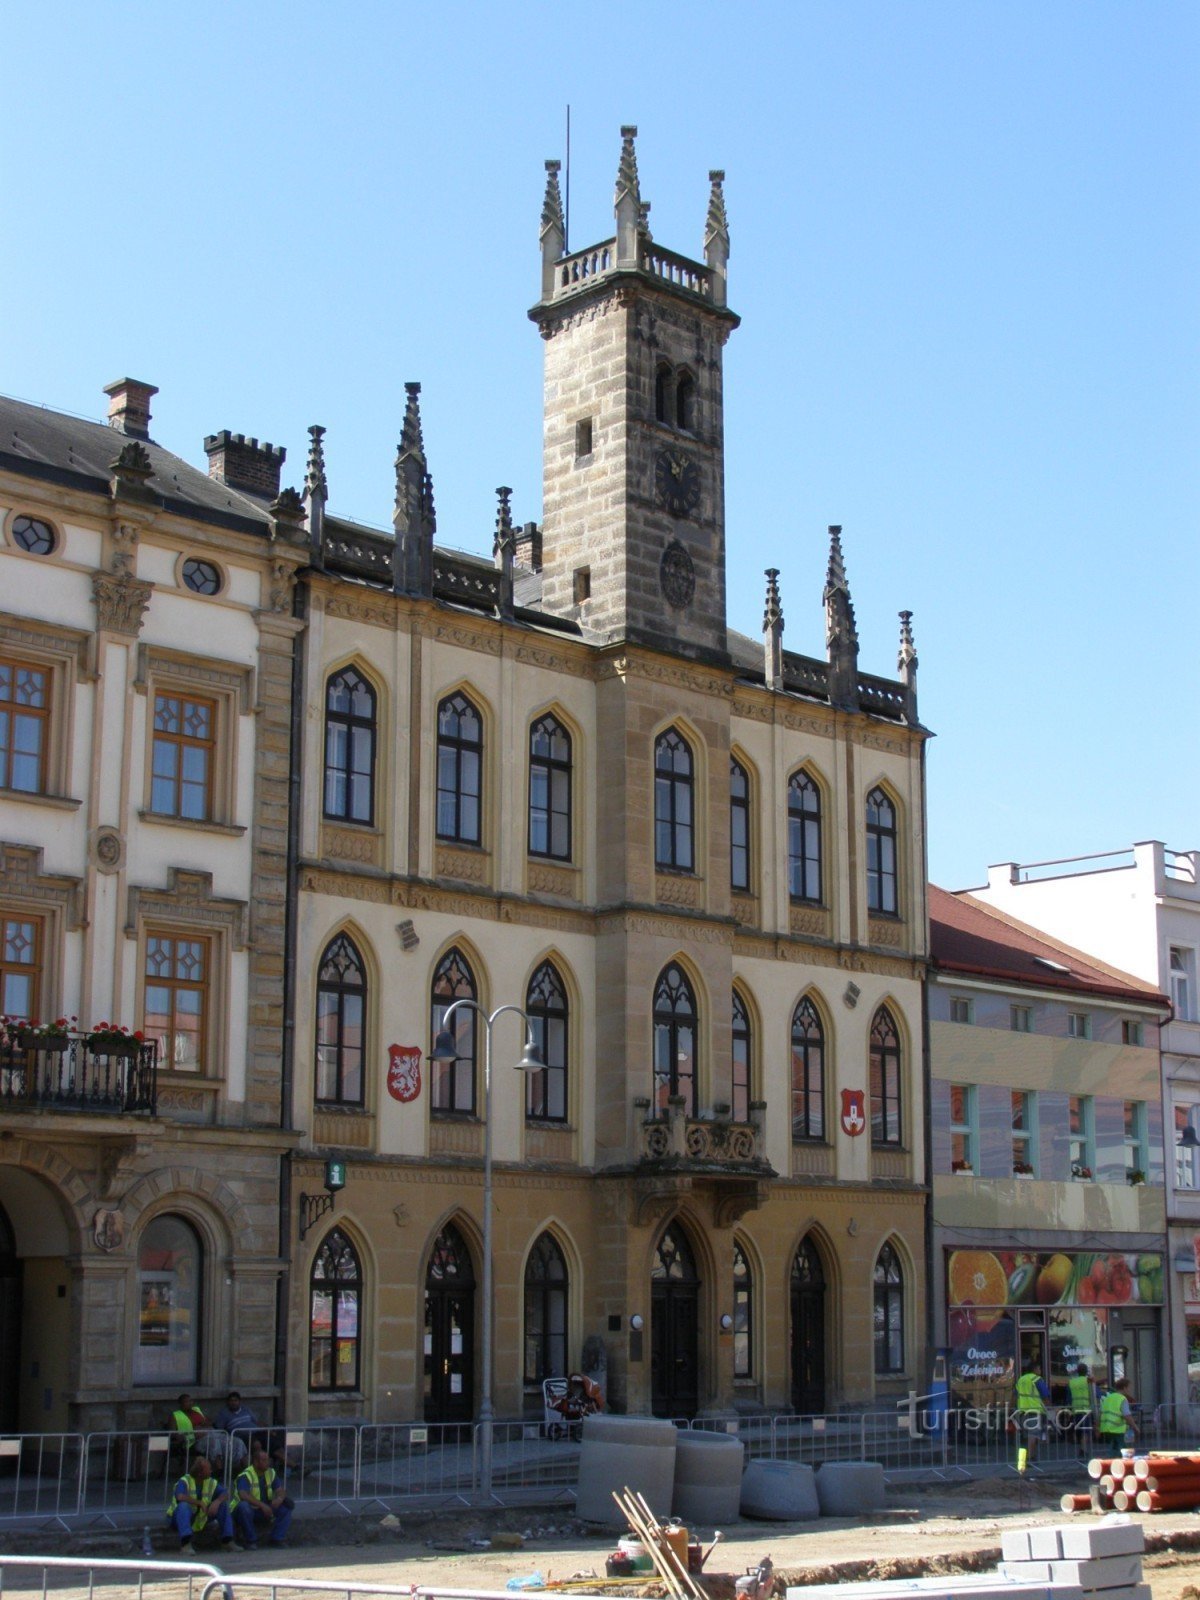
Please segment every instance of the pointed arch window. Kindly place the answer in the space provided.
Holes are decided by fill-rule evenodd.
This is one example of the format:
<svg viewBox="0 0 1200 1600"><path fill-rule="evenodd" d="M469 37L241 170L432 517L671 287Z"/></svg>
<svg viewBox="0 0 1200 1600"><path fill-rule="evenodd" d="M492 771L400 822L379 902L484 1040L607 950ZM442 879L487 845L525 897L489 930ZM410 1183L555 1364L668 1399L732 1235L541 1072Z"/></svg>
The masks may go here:
<svg viewBox="0 0 1200 1600"><path fill-rule="evenodd" d="M360 1384L362 1274L358 1256L347 1237L336 1227L324 1239L315 1258L310 1278L309 1390L314 1391L357 1390Z"/></svg>
<svg viewBox="0 0 1200 1600"><path fill-rule="evenodd" d="M687 1114L696 1115L696 1081L697 1011L694 993L688 979L676 962L672 962L662 971L655 989L653 1010L654 1032L654 1109L657 1114L665 1113L669 1097L683 1096Z"/></svg>
<svg viewBox="0 0 1200 1600"><path fill-rule="evenodd" d="M749 1262L742 1248L735 1239L733 1250L733 1350L735 1379L749 1379L753 1377L753 1277Z"/></svg>
<svg viewBox="0 0 1200 1600"><path fill-rule="evenodd" d="M476 1106L477 1012L464 1006L451 1019L451 1029L458 1055L454 1061L434 1061L430 1062L431 1080L431 1106L432 1110L473 1116ZM435 1040L444 1027L445 1012L456 999L477 1000L477 985L470 965L460 950L454 946L441 958L435 971L431 992L431 1039Z"/></svg>
<svg viewBox="0 0 1200 1600"><path fill-rule="evenodd" d="M731 1045L732 1069L732 1117L735 1122L748 1122L751 1093L752 1053L752 1032L748 1006L735 988L732 994L732 1022Z"/></svg>
<svg viewBox="0 0 1200 1600"><path fill-rule="evenodd" d="M324 814L328 818L371 825L374 820L374 782L377 730L376 692L356 668L346 667L331 677L326 688L325 733Z"/></svg>
<svg viewBox="0 0 1200 1600"><path fill-rule="evenodd" d="M789 892L792 899L819 903L822 899L821 865L822 857L822 831L821 798L819 787L809 773L801 771L793 775L788 784L788 860Z"/></svg>
<svg viewBox="0 0 1200 1600"><path fill-rule="evenodd" d="M533 724L530 733L528 854L559 860L570 860L572 852L571 827L572 797L572 750L570 734L553 715L544 715Z"/></svg>
<svg viewBox="0 0 1200 1600"><path fill-rule="evenodd" d="M660 363L656 369L655 380L655 420L661 423L669 423L671 419L671 396L672 374L671 369L668 365Z"/></svg>
<svg viewBox="0 0 1200 1600"><path fill-rule="evenodd" d="M885 1376L902 1373L905 1367L903 1312L904 1283L900 1258L891 1243L884 1243L878 1255L873 1274L873 1312L874 1368L876 1374Z"/></svg>
<svg viewBox="0 0 1200 1600"><path fill-rule="evenodd" d="M870 1036L871 1143L876 1146L900 1146L902 1141L902 1095L900 1039L894 1018L886 1006L880 1006L873 1019Z"/></svg>
<svg viewBox="0 0 1200 1600"><path fill-rule="evenodd" d="M679 430L690 432L694 430L695 418L696 384L690 373L680 372L676 380L675 403L675 425Z"/></svg>
<svg viewBox="0 0 1200 1600"><path fill-rule="evenodd" d="M316 1071L315 1100L321 1104L360 1106L364 1103L364 1061L367 988L365 967L358 949L349 937L340 933L327 945L319 968L316 1003Z"/></svg>
<svg viewBox="0 0 1200 1600"><path fill-rule="evenodd" d="M806 997L800 1001L793 1014L791 1033L792 1071L792 1136L794 1142L811 1141L824 1141L826 1137L825 1092L824 1033L819 1014L811 999Z"/></svg>
<svg viewBox="0 0 1200 1600"><path fill-rule="evenodd" d="M552 963L546 961L535 971L527 990L525 1010L531 1022L536 1050L543 1067L527 1074L527 1118L539 1120L565 1121L567 1116L568 1046L568 999L562 979Z"/></svg>
<svg viewBox="0 0 1200 1600"><path fill-rule="evenodd" d="M689 872L694 871L694 763L691 747L675 728L669 728L655 740L655 858L657 867Z"/></svg>
<svg viewBox="0 0 1200 1600"><path fill-rule="evenodd" d="M482 839L482 783L483 733L481 715L465 694L458 692L444 699L438 706L437 798L437 838L467 844L480 844Z"/></svg>
<svg viewBox="0 0 1200 1600"><path fill-rule="evenodd" d="M867 795L866 810L867 884L869 910L891 915L898 914L897 851L896 809L882 787L876 787Z"/></svg>
<svg viewBox="0 0 1200 1600"><path fill-rule="evenodd" d="M536 1241L527 1259L524 1281L524 1384L530 1388L538 1387L548 1378L568 1376L568 1271L562 1249L551 1233L545 1232Z"/></svg>
<svg viewBox="0 0 1200 1600"><path fill-rule="evenodd" d="M749 776L745 768L735 757L730 757L730 885L732 890L746 892L750 891L751 855L750 822L750 787Z"/></svg>

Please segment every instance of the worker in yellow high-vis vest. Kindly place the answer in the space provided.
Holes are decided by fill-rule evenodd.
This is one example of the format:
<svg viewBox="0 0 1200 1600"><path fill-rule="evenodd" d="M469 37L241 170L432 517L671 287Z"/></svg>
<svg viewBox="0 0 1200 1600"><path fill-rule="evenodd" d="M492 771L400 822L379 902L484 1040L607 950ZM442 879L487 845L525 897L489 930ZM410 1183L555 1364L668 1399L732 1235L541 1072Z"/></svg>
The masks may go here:
<svg viewBox="0 0 1200 1600"><path fill-rule="evenodd" d="M1102 1397L1100 1407L1098 1438L1102 1450L1106 1450L1112 1455L1118 1455L1123 1446L1133 1444L1139 1430L1133 1415L1129 1398L1130 1382L1129 1378L1120 1378Z"/></svg>
<svg viewBox="0 0 1200 1600"><path fill-rule="evenodd" d="M1027 1453L1027 1459L1031 1461L1036 1457L1037 1444L1046 1427L1050 1397L1049 1390L1036 1365L1030 1361L1016 1382L1015 1421L1021 1442Z"/></svg>
<svg viewBox="0 0 1200 1600"><path fill-rule="evenodd" d="M1096 1405L1095 1387L1085 1364L1079 1363L1068 1378L1068 1388L1070 1403L1071 1423L1076 1439L1078 1456L1083 1459L1087 1454L1091 1436L1095 1431Z"/></svg>

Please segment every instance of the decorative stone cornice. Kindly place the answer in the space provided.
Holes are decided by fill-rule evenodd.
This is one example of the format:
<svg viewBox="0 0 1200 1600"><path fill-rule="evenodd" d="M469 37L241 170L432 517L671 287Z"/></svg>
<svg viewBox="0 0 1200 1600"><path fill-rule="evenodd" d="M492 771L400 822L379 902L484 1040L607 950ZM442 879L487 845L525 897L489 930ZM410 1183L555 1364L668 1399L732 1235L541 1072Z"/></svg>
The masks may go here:
<svg viewBox="0 0 1200 1600"><path fill-rule="evenodd" d="M143 618L153 591L152 584L134 578L127 573L115 574L95 572L92 579L93 595L97 610L97 627L100 632L109 631L137 637L140 633Z"/></svg>

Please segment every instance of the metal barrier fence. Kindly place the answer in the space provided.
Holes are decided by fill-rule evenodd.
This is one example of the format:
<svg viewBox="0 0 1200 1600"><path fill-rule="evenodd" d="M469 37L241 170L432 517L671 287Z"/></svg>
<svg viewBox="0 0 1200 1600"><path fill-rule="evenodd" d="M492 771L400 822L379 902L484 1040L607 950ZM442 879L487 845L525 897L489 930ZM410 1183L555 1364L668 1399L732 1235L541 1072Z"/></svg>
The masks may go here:
<svg viewBox="0 0 1200 1600"><path fill-rule="evenodd" d="M41 1570L42 1574L41 1598L47 1600L49 1573L86 1573L89 1600L94 1596L96 1572L137 1576L136 1590L140 1600L145 1577L148 1573L156 1587L165 1582L187 1579L187 1596L191 1600L195 1579L205 1579L202 1596L212 1596L214 1590L224 1589L223 1576L219 1568L211 1564L197 1562L143 1561L81 1557L26 1556L2 1554L0 1558L0 1593L3 1592L5 1574L10 1570L24 1572ZM32 1591L22 1588L23 1596Z"/></svg>
<svg viewBox="0 0 1200 1600"><path fill-rule="evenodd" d="M1021 1446L1038 1469L1065 1468L1096 1452L1094 1435L1067 1411L1052 1412L1034 1440L1027 1417L1000 1407L941 1410L916 1395L889 1410L799 1415L732 1415L676 1420L677 1428L731 1433L743 1441L748 1459L766 1457L811 1463L847 1460L879 1460L891 1479L921 1473L933 1480L983 1476L1016 1469ZM196 1439L230 1489L254 1444L261 1443L286 1473L287 1492L299 1507L315 1512L413 1509L482 1504L480 1424L329 1422L293 1427L270 1425L231 1433L201 1432ZM0 1522L163 1526L175 1481L188 1467L184 1439L166 1430L0 1436ZM511 1504L570 1500L578 1475L578 1441L549 1438L538 1420L493 1423L493 1499ZM1200 1449L1200 1407L1162 1405L1141 1414L1138 1449Z"/></svg>
<svg viewBox="0 0 1200 1600"><path fill-rule="evenodd" d="M506 1589L494 1590L478 1587L463 1588L440 1585L381 1585L280 1577L244 1578L234 1576L218 1578L207 1583L199 1600L233 1600L241 1593L265 1593L275 1600L281 1595L333 1594L351 1600L355 1597L401 1597L405 1600L512 1600L512 1591ZM555 1588L559 1600L595 1600L595 1594Z"/></svg>

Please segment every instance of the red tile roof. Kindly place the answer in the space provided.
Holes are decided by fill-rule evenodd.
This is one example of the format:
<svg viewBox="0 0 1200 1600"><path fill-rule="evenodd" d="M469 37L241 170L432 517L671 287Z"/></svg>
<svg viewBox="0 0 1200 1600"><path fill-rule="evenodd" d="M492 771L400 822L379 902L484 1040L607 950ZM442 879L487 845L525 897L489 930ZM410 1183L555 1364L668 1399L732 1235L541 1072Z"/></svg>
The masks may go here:
<svg viewBox="0 0 1200 1600"><path fill-rule="evenodd" d="M1043 988L1052 988L1168 1008L1169 1002L1155 986L1070 947L982 902L967 892L951 893L930 884L929 901L932 964L935 969Z"/></svg>

